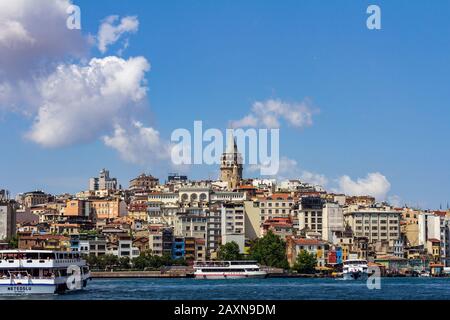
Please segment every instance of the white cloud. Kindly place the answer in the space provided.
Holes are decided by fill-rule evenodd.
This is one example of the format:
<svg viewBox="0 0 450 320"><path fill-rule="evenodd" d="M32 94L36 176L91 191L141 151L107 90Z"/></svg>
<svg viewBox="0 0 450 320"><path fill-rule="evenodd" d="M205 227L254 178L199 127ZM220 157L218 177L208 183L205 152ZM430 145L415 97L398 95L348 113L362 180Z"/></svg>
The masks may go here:
<svg viewBox="0 0 450 320"><path fill-rule="evenodd" d="M145 73L149 70L150 66L146 59L142 57L131 58L127 60L112 56L101 59L94 58L87 65L65 64L59 65L54 73L37 81L38 91L41 99L35 122L27 137L33 141L46 147L57 147L64 146L79 142L89 141L96 138L108 130L112 130L115 123L134 111L135 105L141 101L146 95L147 89L145 79Z"/></svg>
<svg viewBox="0 0 450 320"><path fill-rule="evenodd" d="M97 36L98 42L98 48L100 52L105 53L109 46L117 42L124 34L129 33L133 33L138 32L139 22L136 16L127 16L122 18L118 24L119 16L115 15L107 17L100 26L99 31ZM124 48L128 47L128 40L126 39L124 44ZM123 52L123 49L119 50Z"/></svg>
<svg viewBox="0 0 450 320"><path fill-rule="evenodd" d="M170 149L169 145L161 140L159 132L153 128L149 127L145 127L141 122L134 122L132 126L126 129L119 125L115 126L114 134L111 136L104 136L103 140L106 145L118 151L122 159L131 163L144 165L155 160L167 160L170 156Z"/></svg>
<svg viewBox="0 0 450 320"><path fill-rule="evenodd" d="M316 112L311 106L309 101L307 100L300 103L289 103L278 100L271 99L263 102L255 102L252 107L250 114L239 120L233 121L231 122L231 126L235 128L244 127L256 127L279 128L283 119L287 124L297 128L307 127L313 125L313 113Z"/></svg>
<svg viewBox="0 0 450 320"><path fill-rule="evenodd" d="M297 161L293 159L286 157L282 157L279 161L279 168L278 173L276 176L278 180L295 179L299 179L303 182L309 183L315 185L325 186L328 184L328 180L326 176L301 169ZM255 172L261 170L261 165L251 165L248 170L251 172Z"/></svg>
<svg viewBox="0 0 450 320"><path fill-rule="evenodd" d="M307 171L303 171L300 177L300 180L314 185L318 185L323 187L327 185L328 183L328 178L325 176L324 175L311 172Z"/></svg>
<svg viewBox="0 0 450 320"><path fill-rule="evenodd" d="M13 0L0 0L0 81L13 81L20 79L24 80L53 67L53 63L58 62L68 57L81 57L86 51L88 47L87 38L83 37L80 30L69 30L66 26L67 15L66 10L71 4L71 0Z"/></svg>
<svg viewBox="0 0 450 320"><path fill-rule="evenodd" d="M137 57L126 60L116 56L109 56L102 58L89 58L89 49L97 45L103 54L115 42L123 40L119 55L129 46L129 40L125 34L138 32L139 22L136 16L122 17L110 16L103 20L97 36L85 35L79 30L69 30L66 24L68 16L67 8L72 5L72 0L0 0L0 111L17 112L35 121L26 134L26 138L44 147L61 147L82 142L89 142L101 138L106 145L117 150L125 161L136 163L144 163L144 159L155 160L166 160L169 154L169 144L160 141L159 133L154 129L133 121L141 110L141 104L145 104L148 89L146 75L151 66L144 57Z"/></svg>
<svg viewBox="0 0 450 320"><path fill-rule="evenodd" d="M378 200L384 200L391 187L390 183L386 177L380 173L376 172L377 173L370 173L364 178L359 178L355 181L346 175L339 178L338 183L338 187L337 191L344 193L348 195L365 195L374 196Z"/></svg>
<svg viewBox="0 0 450 320"><path fill-rule="evenodd" d="M401 197L397 195L393 195L388 197L388 202L392 205L396 207L401 207L403 206Z"/></svg>
<svg viewBox="0 0 450 320"><path fill-rule="evenodd" d="M11 49L15 46L25 42L26 43L31 44L35 43L35 39L32 38L28 32L23 26L20 22L8 20L9 21L0 21L0 44L6 48Z"/></svg>

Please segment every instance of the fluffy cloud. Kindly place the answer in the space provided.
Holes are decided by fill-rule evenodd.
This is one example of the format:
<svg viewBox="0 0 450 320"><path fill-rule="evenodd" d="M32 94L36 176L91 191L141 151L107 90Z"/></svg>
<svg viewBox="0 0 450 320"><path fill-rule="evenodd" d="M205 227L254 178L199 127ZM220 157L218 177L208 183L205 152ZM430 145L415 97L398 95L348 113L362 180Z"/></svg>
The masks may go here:
<svg viewBox="0 0 450 320"><path fill-rule="evenodd" d="M139 23L137 17L133 16L127 16L122 18L119 24L119 17L115 15L107 17L101 24L97 37L98 41L98 49L103 53L107 52L107 47L117 42L124 34L129 33L134 33L138 31ZM128 41L126 38L124 46L126 48L128 45Z"/></svg>
<svg viewBox="0 0 450 320"><path fill-rule="evenodd" d="M310 101L306 100L300 103L288 103L277 99L277 100L270 99L264 102L255 102L252 107L250 114L239 120L233 121L231 122L231 126L235 128L244 127L256 127L279 128L282 120L293 127L300 128L310 126L313 124L312 116L315 111L310 105Z"/></svg>
<svg viewBox="0 0 450 320"><path fill-rule="evenodd" d="M401 207L403 206L401 197L397 195L391 195L393 196L389 196L388 199L387 199L390 204L396 207Z"/></svg>
<svg viewBox="0 0 450 320"><path fill-rule="evenodd" d="M170 150L169 145L161 140L159 132L153 128L149 127L145 127L141 122L134 122L132 126L127 129L119 125L115 126L114 134L111 136L104 136L103 140L106 145L118 151L122 159L128 162L132 163L145 165L154 160L167 160L170 156Z"/></svg>
<svg viewBox="0 0 450 320"><path fill-rule="evenodd" d="M359 178L355 181L348 176L342 176L338 181L338 187L337 191L350 195L369 195L374 197L379 200L384 200L391 187L390 183L386 177L380 173L376 172L377 173L370 173L364 178Z"/></svg>
<svg viewBox="0 0 450 320"><path fill-rule="evenodd" d="M281 157L279 161L279 168L278 172L276 176L278 180L292 179L297 178L304 182L306 182L315 185L326 186L328 183L328 179L324 175L315 173L305 170L301 169L297 161L293 159L286 157ZM261 170L261 165L252 165L248 167L250 172L255 172Z"/></svg>
<svg viewBox="0 0 450 320"><path fill-rule="evenodd" d="M132 112L134 107L146 96L147 89L145 79L145 74L151 67L144 57L131 58L127 60L112 56L101 59L92 59L87 65L65 64L59 65L55 72L37 82L38 90L41 100L35 122L27 137L33 141L46 147L58 147L94 139L108 129L112 130L114 123L124 116L127 112Z"/></svg>
<svg viewBox="0 0 450 320"><path fill-rule="evenodd" d="M328 184L328 179L324 175L315 173L305 170L301 169L299 165L296 160L285 157L280 158L280 165L279 174L280 178L285 179L292 179L292 177L298 177L301 181L316 185L324 186Z"/></svg>
<svg viewBox="0 0 450 320"><path fill-rule="evenodd" d="M0 80L16 81L18 79L26 79L53 67L53 63L58 62L68 57L81 57L88 48L87 38L83 37L80 30L69 30L66 25L68 15L66 11L71 4L71 0L16 0L12 1L6 0L0 0Z"/></svg>
<svg viewBox="0 0 450 320"><path fill-rule="evenodd" d="M102 21L97 37L83 36L80 30L69 30L66 23L69 16L67 10L72 4L72 0L0 0L0 111L14 111L25 115L34 121L26 136L30 140L44 147L61 147L82 142L89 142L100 138L109 147L116 149L124 160L135 163L144 163L148 160L168 159L170 145L159 140L159 133L154 129L133 121L145 100L148 90L145 76L150 69L150 63L143 57L125 59L115 56L109 56L102 58L89 58L89 51L96 42L100 51L104 53L111 45L124 38L123 49L128 46L128 38L124 37L127 33L137 32L139 24L137 17L131 16L124 17L110 16Z"/></svg>

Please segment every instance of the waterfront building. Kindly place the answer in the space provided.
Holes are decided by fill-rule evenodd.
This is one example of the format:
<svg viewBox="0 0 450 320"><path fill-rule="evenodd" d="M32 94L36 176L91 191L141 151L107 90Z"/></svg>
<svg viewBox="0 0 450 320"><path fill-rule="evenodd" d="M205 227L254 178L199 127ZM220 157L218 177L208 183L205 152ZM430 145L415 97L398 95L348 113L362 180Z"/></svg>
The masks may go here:
<svg viewBox="0 0 450 320"><path fill-rule="evenodd" d="M223 245L229 242L236 242L239 246L240 252L244 254L245 246L245 225L244 208L243 204L239 203L224 203L221 208L221 229L222 245Z"/></svg>
<svg viewBox="0 0 450 320"><path fill-rule="evenodd" d="M109 170L103 169L100 172L98 177L93 177L89 179L89 191L106 190L117 190L118 186L118 183L116 178L112 178L111 179Z"/></svg>
<svg viewBox="0 0 450 320"><path fill-rule="evenodd" d="M149 238L148 236L149 243L149 248L152 252L152 254L160 256L167 255L172 255L173 233L172 228L168 228L163 225L149 225Z"/></svg>
<svg viewBox="0 0 450 320"><path fill-rule="evenodd" d="M372 206L368 207L356 206L349 206L344 213L345 222L352 228L355 236L360 237L367 237L370 243L374 243L378 241L388 241L393 247L393 243L400 238L400 213L388 206Z"/></svg>
<svg viewBox="0 0 450 320"><path fill-rule="evenodd" d="M433 238L429 239L428 238L426 246L428 254L431 256L433 262L436 263L440 263L441 261L441 243L440 239L431 239Z"/></svg>
<svg viewBox="0 0 450 320"><path fill-rule="evenodd" d="M177 259L184 258L185 256L185 238L176 236L177 237L174 237L172 245L172 257L173 259Z"/></svg>
<svg viewBox="0 0 450 320"><path fill-rule="evenodd" d="M174 222L174 233L176 236L189 237L197 238L206 239L207 229L207 220L208 220L206 216L201 216L193 214L185 214L179 213Z"/></svg>
<svg viewBox="0 0 450 320"><path fill-rule="evenodd" d="M250 240L254 240L261 237L261 212L260 205L259 201L244 201L244 207L245 223L244 221L245 229L245 238Z"/></svg>
<svg viewBox="0 0 450 320"><path fill-rule="evenodd" d="M82 254L96 256L102 256L106 254L106 250L107 244L106 238L102 235L78 234L80 235L74 235L70 237L70 247L71 251L78 252Z"/></svg>
<svg viewBox="0 0 450 320"><path fill-rule="evenodd" d="M16 207L15 202L6 199L2 199L0 202L0 240L11 239L16 233Z"/></svg>
<svg viewBox="0 0 450 320"><path fill-rule="evenodd" d="M18 246L19 250L43 250L66 251L70 251L70 238L62 235L42 234L33 234L35 235L28 234L23 235L19 235L19 239Z"/></svg>
<svg viewBox="0 0 450 320"><path fill-rule="evenodd" d="M295 265L298 254L303 250L307 252L316 256L317 262L317 267L323 267L327 264L329 245L325 242L320 240L314 239L297 238L293 236L287 238L287 256L288 262L291 267Z"/></svg>
<svg viewBox="0 0 450 320"><path fill-rule="evenodd" d="M262 224L262 231L261 231L263 236L267 234L270 231L284 240L288 237L294 235L294 230L292 221L291 217L283 218L285 217L281 218L275 218L267 220Z"/></svg>
<svg viewBox="0 0 450 320"><path fill-rule="evenodd" d="M333 239L331 242L332 244L341 249L342 261L348 260L349 258L349 254L354 251L353 250L354 239L353 238L353 233L350 227L346 227L344 231L339 231L333 232Z"/></svg>
<svg viewBox="0 0 450 320"><path fill-rule="evenodd" d="M324 241L331 242L333 241L333 233L340 231L344 231L344 223L343 210L341 206L337 203L325 203L323 207L322 214L322 238Z"/></svg>
<svg viewBox="0 0 450 320"><path fill-rule="evenodd" d="M120 236L118 239L118 247L117 254L116 254L119 258L123 257L127 257L131 259L137 257L141 254L140 253L139 249L133 245L133 241L132 237L128 236Z"/></svg>
<svg viewBox="0 0 450 320"><path fill-rule="evenodd" d="M322 235L323 227L323 211L324 201L321 197L313 196L306 196L300 198L299 203L298 215L299 223L299 229L308 232L314 232ZM333 220L335 220L333 215ZM332 212L335 213L335 211ZM328 239L328 233L327 236Z"/></svg>
<svg viewBox="0 0 450 320"><path fill-rule="evenodd" d="M196 252L196 256L195 260L198 261L205 261L207 260L207 256L206 249L207 249L206 245L206 241L203 239L195 239Z"/></svg>
<svg viewBox="0 0 450 320"><path fill-rule="evenodd" d="M218 208L216 204L216 206L211 207L211 209L206 212L207 222L207 230L208 232L205 244L206 248L205 249L205 255L209 258L216 252L221 244L221 208Z"/></svg>
<svg viewBox="0 0 450 320"><path fill-rule="evenodd" d="M440 231L441 223L441 217L433 214L434 213L423 213L418 216L419 240L419 245L426 246L429 239L440 239L441 229Z"/></svg>

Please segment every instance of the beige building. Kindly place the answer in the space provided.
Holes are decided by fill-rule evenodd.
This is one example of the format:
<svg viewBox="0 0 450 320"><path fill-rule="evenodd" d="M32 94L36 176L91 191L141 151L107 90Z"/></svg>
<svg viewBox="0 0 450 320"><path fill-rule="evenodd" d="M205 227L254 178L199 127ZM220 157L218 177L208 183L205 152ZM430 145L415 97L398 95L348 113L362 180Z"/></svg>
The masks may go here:
<svg viewBox="0 0 450 320"><path fill-rule="evenodd" d="M367 237L370 243L374 243L380 241L388 241L392 243L400 238L400 217L401 213L388 206L380 207L375 207L349 206L344 213L345 222L352 228L355 237Z"/></svg>
<svg viewBox="0 0 450 320"><path fill-rule="evenodd" d="M93 215L97 220L112 219L118 218L127 215L127 208L125 202L119 199L99 199L95 200L92 200L91 204L93 213Z"/></svg>
<svg viewBox="0 0 450 320"><path fill-rule="evenodd" d="M64 209L63 216L80 217L89 217L91 213L91 204L90 202L86 200L81 200L75 199L73 200L69 200L66 202L66 206Z"/></svg>
<svg viewBox="0 0 450 320"><path fill-rule="evenodd" d="M156 187L159 183L159 179L156 178L151 175L142 174L137 177L131 180L129 185L129 189L133 191L147 191L152 189Z"/></svg>
<svg viewBox="0 0 450 320"><path fill-rule="evenodd" d="M23 194L23 205L28 208L48 203L49 201L49 195L45 193L42 191L33 191L35 192L30 192Z"/></svg>
<svg viewBox="0 0 450 320"><path fill-rule="evenodd" d="M291 214L291 209L295 203L295 198L289 193L275 193L267 197L262 198L258 200L258 204L260 209L260 224L267 220L270 220L274 218L287 217Z"/></svg>
<svg viewBox="0 0 450 320"><path fill-rule="evenodd" d="M174 221L174 235L177 236L198 238L202 239L206 239L207 229L207 222L208 220L206 216L179 214Z"/></svg>
<svg viewBox="0 0 450 320"><path fill-rule="evenodd" d="M259 202L249 201L244 201L245 226L245 235L246 239L253 240L261 237L261 220Z"/></svg>

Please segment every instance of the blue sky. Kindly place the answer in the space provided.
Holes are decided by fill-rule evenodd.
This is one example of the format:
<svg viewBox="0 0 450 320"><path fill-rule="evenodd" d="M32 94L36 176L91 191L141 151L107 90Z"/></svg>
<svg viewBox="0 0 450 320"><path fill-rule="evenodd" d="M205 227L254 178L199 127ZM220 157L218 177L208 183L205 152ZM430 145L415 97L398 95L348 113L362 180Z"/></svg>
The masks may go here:
<svg viewBox="0 0 450 320"><path fill-rule="evenodd" d="M320 112L313 115L313 126L298 129L284 124L280 129L281 155L295 160L301 169L327 176L331 188L341 176L348 175L354 180L378 171L389 180L391 187L386 196L399 196L401 203L437 208L450 202L450 179L448 138L450 134L449 84L450 66L450 2L444 1L269 1L78 1L73 2L81 8L82 34L96 35L101 21L109 15L137 16L140 30L127 36L130 46L123 52L122 58L144 56L152 66L146 74L148 89L139 121L158 130L162 138L168 139L175 128L191 129L195 120L202 120L205 127L225 129L230 121L242 118L249 113L253 102L276 99L298 104L308 98ZM87 188L87 180L105 166L126 186L129 179L144 171L150 172L164 180L169 169L153 163L131 163L123 160L114 149L105 146L99 137L93 139L56 148L47 148L24 137L34 119L15 112L5 112L0 121L0 133L3 138L3 151L0 160L0 187L7 188L14 193L40 189L55 193L74 192ZM366 9L369 4L378 4L382 12L382 30L366 29ZM217 167L193 167L188 174L194 178L217 177ZM123 44L119 40L105 55L95 48L89 49L89 58L113 55Z"/></svg>

